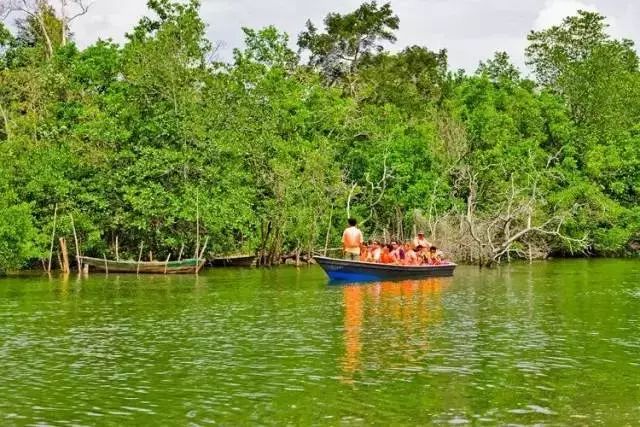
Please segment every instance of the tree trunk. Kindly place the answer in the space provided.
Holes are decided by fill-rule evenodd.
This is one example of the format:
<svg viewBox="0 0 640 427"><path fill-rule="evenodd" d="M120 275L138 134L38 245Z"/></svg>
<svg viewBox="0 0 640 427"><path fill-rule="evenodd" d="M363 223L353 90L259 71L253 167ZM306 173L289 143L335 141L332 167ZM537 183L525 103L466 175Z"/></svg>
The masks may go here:
<svg viewBox="0 0 640 427"><path fill-rule="evenodd" d="M2 116L4 124L5 132L7 140L7 141L11 140L11 133L9 125L9 122L6 110L3 108L1 104L0 105L0 113Z"/></svg>
<svg viewBox="0 0 640 427"><path fill-rule="evenodd" d="M66 7L66 0L60 0L61 6L61 24L62 28L61 33L61 46L66 46L67 36L66 32L68 23L67 24Z"/></svg>
<svg viewBox="0 0 640 427"><path fill-rule="evenodd" d="M45 24L39 11L37 11L32 15L35 17L39 24L44 37L48 55L47 56L48 59L51 59L53 55L53 46Z"/></svg>
<svg viewBox="0 0 640 427"><path fill-rule="evenodd" d="M69 273L70 270L68 254L67 250L66 239L60 236L59 240L61 253L62 253L62 269L63 273Z"/></svg>

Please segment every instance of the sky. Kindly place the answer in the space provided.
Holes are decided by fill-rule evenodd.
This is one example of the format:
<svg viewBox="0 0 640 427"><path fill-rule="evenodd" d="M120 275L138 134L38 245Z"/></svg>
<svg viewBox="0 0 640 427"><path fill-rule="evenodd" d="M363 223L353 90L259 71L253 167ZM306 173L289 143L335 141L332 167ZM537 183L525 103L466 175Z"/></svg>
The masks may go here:
<svg viewBox="0 0 640 427"><path fill-rule="evenodd" d="M450 68L461 68L473 73L480 61L491 58L496 51L507 51L516 65L526 71L524 55L527 34L530 30L543 28L560 23L563 17L573 14L579 9L595 11L607 16L611 34L618 38L630 38L640 45L640 0L391 0L392 9L400 17L400 28L397 34L398 40L390 49L401 49L406 46L417 44L434 50L444 48L448 49ZM230 60L233 48L244 46L241 27L259 28L272 25L289 34L293 46L307 19L311 19L319 28L325 15L330 12L346 13L358 7L364 0L321 0L305 1L283 0L202 0L201 14L208 26L208 36L211 41L220 45L217 55L220 60ZM89 13L73 22L72 30L79 45L85 46L100 38L109 38L122 43L124 36L147 11L146 0L93 0Z"/></svg>

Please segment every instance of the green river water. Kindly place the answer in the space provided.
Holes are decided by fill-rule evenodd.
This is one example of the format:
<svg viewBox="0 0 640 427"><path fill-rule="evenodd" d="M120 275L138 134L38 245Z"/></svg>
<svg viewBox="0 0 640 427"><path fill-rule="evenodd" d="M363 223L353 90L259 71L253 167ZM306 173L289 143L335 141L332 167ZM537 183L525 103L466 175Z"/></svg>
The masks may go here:
<svg viewBox="0 0 640 427"><path fill-rule="evenodd" d="M248 425L419 425L442 424L502 425L640 425L640 260L564 260L480 270L474 267L458 267L454 278L341 286L329 284L320 268L226 269L205 271L199 276L140 276L91 274L90 278L31 276L0 278L0 425Z"/></svg>

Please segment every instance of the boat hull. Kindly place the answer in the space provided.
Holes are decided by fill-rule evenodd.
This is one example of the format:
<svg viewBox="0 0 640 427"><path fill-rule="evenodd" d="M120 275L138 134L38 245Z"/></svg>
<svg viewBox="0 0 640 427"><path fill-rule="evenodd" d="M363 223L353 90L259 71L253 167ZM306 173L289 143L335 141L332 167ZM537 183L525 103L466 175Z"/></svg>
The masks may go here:
<svg viewBox="0 0 640 427"><path fill-rule="evenodd" d="M210 265L213 267L250 267L255 265L256 257L255 255L244 255L242 256L216 257L210 260Z"/></svg>
<svg viewBox="0 0 640 427"><path fill-rule="evenodd" d="M182 274L197 273L203 266L206 260L189 259L165 262L159 261L143 261L139 262L133 261L118 261L87 257L81 257L81 262L97 270L113 273L133 273L156 274Z"/></svg>
<svg viewBox="0 0 640 427"><path fill-rule="evenodd" d="M386 264L381 264L357 261L352 261L319 256L314 258L327 274L331 280L338 281L364 281L395 280L430 277L448 277L453 275L456 264L450 263L440 265L418 266L405 266Z"/></svg>

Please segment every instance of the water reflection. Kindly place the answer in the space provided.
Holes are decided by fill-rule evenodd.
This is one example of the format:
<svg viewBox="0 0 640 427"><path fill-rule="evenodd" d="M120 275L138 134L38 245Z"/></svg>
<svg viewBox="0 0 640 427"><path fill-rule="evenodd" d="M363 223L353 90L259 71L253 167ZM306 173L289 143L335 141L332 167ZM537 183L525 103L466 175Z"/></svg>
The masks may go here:
<svg viewBox="0 0 640 427"><path fill-rule="evenodd" d="M447 284L447 279L437 278L430 278L423 280L409 280L401 282L382 282L365 285L347 285L343 286L344 310L344 356L342 362L342 382L353 383L355 377L359 371L370 368L420 369L413 365L428 351L428 325L442 321L441 293Z"/></svg>
<svg viewBox="0 0 640 427"><path fill-rule="evenodd" d="M452 278L327 288L325 274L320 268L294 269L211 270L197 276L164 276L106 275L9 277L0 281L0 425L151 425L161 420L170 425L218 423L224 425L432 425L436 424L503 425L636 425L640 417L638 375L640 367L640 268L637 261L574 261L516 265L489 270L460 267Z"/></svg>

